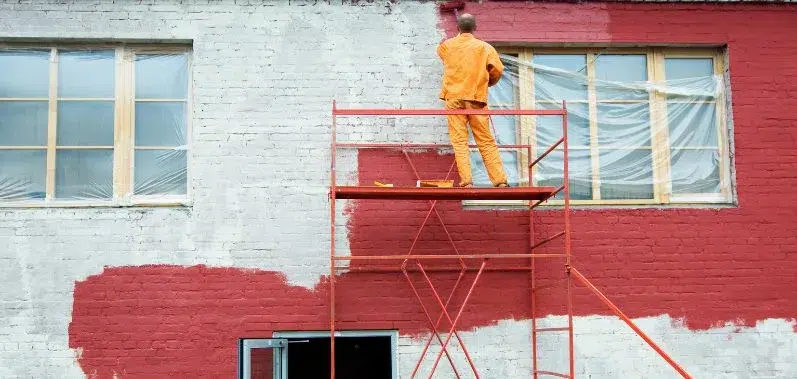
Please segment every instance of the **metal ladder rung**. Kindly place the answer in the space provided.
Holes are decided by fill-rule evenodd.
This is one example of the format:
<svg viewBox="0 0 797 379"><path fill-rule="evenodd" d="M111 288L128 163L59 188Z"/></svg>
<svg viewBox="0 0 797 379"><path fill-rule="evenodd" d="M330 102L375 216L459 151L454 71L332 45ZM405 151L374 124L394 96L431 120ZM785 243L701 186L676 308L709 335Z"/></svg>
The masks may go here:
<svg viewBox="0 0 797 379"><path fill-rule="evenodd" d="M537 370L539 371L535 371L536 374L553 376L565 378L570 378L570 375L563 374L552 372L547 371L543 371Z"/></svg>
<svg viewBox="0 0 797 379"><path fill-rule="evenodd" d="M541 332L558 331L568 331L571 329L567 327L561 327L559 328L541 328L533 329L537 332Z"/></svg>

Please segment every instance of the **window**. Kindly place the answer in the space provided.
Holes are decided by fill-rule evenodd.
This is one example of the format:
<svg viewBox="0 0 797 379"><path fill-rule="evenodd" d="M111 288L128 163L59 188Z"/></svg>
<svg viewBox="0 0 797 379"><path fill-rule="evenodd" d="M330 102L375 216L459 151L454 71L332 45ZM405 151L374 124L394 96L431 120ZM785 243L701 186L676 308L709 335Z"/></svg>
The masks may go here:
<svg viewBox="0 0 797 379"><path fill-rule="evenodd" d="M121 46L32 47L0 46L0 205L124 205L183 202L188 198L187 148L189 125L189 54L186 48L167 48L156 50L150 48Z"/></svg>
<svg viewBox="0 0 797 379"><path fill-rule="evenodd" d="M542 109L561 108L563 100L567 101L570 178L570 196L574 204L639 204L730 203L732 199L726 116L723 54L719 51L700 49L548 49L507 49L501 51L506 73L501 81L490 89L490 107L495 109L520 107ZM530 173L527 165L561 137L561 117L549 116L526 117L494 116L492 122L499 144L532 144L531 157L525 150L501 150L507 173L513 185L528 185L530 175L534 185L559 187L562 183L563 147L559 147L536 165ZM475 181L490 184L476 149L472 153ZM561 193L553 202L561 201Z"/></svg>

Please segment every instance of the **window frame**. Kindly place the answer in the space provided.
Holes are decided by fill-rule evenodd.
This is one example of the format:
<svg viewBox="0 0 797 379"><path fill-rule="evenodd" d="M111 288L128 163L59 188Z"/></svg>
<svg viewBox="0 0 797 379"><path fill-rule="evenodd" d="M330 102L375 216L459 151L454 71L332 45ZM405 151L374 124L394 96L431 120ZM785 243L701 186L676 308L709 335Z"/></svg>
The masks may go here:
<svg viewBox="0 0 797 379"><path fill-rule="evenodd" d="M726 72L726 49L719 47L552 47L495 46L499 53L516 55L520 61L530 62L535 54L561 54L584 55L587 63L590 154L593 199L585 200L570 199L570 204L577 206L662 206L682 207L696 205L727 206L735 205L736 200L731 149L728 94L730 90ZM723 90L714 102L718 143L720 187L720 194L675 194L671 195L669 131L667 116L667 95L656 91L651 91L647 100L634 100L640 102L648 101L651 123L651 157L654 169L653 178L653 199L600 199L600 177L597 108L600 103L619 103L624 100L598 100L595 79L596 57L604 54L645 55L648 82L660 84L665 82L665 58L711 58L713 63L713 75L722 77ZM521 65L518 69L518 85L514 91L520 109L535 109L534 72L529 66ZM537 157L536 134L536 117L516 117L517 140L530 144L532 157ZM530 177L536 183L538 167L534 167L530 174L528 168L529 158L526 149L520 149L518 163L520 186L527 186ZM475 208L482 207L507 206L511 207L528 206L529 201L470 200L462 202L466 206ZM551 199L539 206L560 207L564 205L564 200Z"/></svg>
<svg viewBox="0 0 797 379"><path fill-rule="evenodd" d="M288 364L287 366L288 356L288 340L284 338L238 338L237 379L251 379L251 366L252 364L251 353L253 349L271 349L273 356L272 369L274 378L284 379L287 378Z"/></svg>
<svg viewBox="0 0 797 379"><path fill-rule="evenodd" d="M0 146L0 151L12 150L46 150L45 199L0 200L0 208L47 208L147 206L190 206L192 202L192 172L190 168L192 163L193 97L193 46L184 44L71 43L0 43L0 50L49 50L49 85L47 98L0 98L0 101L48 101L47 146ZM57 145L57 139L58 95L59 51L114 50L114 127L112 184L114 196L110 199L55 199L56 155L58 148L72 148ZM134 195L135 145L135 60L136 54L184 54L187 60L186 65L187 84L185 102L186 193L179 195ZM81 101L96 100L110 101L110 98L70 98L69 100ZM78 149L91 149L95 146L79 146Z"/></svg>

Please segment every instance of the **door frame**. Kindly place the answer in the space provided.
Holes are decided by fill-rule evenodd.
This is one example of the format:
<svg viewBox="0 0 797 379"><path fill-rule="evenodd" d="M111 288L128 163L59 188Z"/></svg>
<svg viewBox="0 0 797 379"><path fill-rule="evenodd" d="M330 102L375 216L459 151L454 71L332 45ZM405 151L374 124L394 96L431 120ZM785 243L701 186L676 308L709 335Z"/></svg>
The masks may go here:
<svg viewBox="0 0 797 379"><path fill-rule="evenodd" d="M260 348L272 349L273 353L273 379L287 379L288 340L284 338L239 338L238 343L238 379L251 379L251 349Z"/></svg>
<svg viewBox="0 0 797 379"><path fill-rule="evenodd" d="M398 379L398 356L397 351L399 334L397 330L335 330L335 338L344 337L390 337L391 351L390 355L392 371L392 379ZM278 339L315 338L330 338L330 331L273 331L273 338ZM287 347L286 350L286 357L284 361L285 373L285 378L287 379Z"/></svg>

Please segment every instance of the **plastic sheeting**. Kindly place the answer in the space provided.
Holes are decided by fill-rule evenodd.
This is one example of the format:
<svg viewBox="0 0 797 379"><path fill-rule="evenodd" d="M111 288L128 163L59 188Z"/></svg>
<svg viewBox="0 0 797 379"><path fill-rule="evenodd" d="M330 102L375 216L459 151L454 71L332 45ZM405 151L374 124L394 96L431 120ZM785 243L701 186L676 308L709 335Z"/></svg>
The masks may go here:
<svg viewBox="0 0 797 379"><path fill-rule="evenodd" d="M649 79L646 55L597 55L594 62L587 62L587 55L535 54L532 62L521 61L512 55L501 55L505 68L504 76L496 86L490 88L489 106L493 109L520 107L519 95L526 96L526 103L537 109L561 108L563 99L567 101L568 111L569 174L571 198L587 200L602 199L633 200L654 198L654 185L664 182L667 194L720 194L721 151L718 136L717 107L723 98L723 77L714 74L712 58L665 58L664 78ZM492 124L499 144L528 144L533 139L535 147L534 159L562 136L561 116L530 116L529 140L520 141L520 116L492 116ZM562 185L562 146L541 160L532 179L536 185ZM506 170L512 185L527 185L529 171L520 169L520 150L501 150ZM477 149L472 150L474 183L490 186L489 181ZM661 138L655 133L657 125L666 130L666 138ZM529 81L521 87L532 89L520 95L521 79ZM667 170L660 170L658 165L668 165ZM669 171L669 179L659 173Z"/></svg>
<svg viewBox="0 0 797 379"><path fill-rule="evenodd" d="M143 196L178 195L185 194L187 190L187 103L180 100L188 98L188 55L137 55L135 62L135 86L136 90L135 117L135 148L134 194Z"/></svg>
<svg viewBox="0 0 797 379"><path fill-rule="evenodd" d="M188 55L180 52L156 54L126 50L121 55L114 49L58 49L53 57L51 49L0 48L0 201L44 200L46 196L48 177L47 167L48 153L54 161L54 172L49 173L54 189L51 195L54 200L113 200L115 175L127 171L131 173L131 182L125 198L146 197L147 201L163 197L187 194L187 141ZM115 151L121 146L130 146L132 167L115 166ZM121 141L115 134L115 121L121 120L121 127L134 130L132 141ZM120 68L133 71L134 82L129 85L120 82ZM132 88L124 96L133 100L125 104L117 104L116 91L120 88ZM55 124L55 149L48 150L49 124ZM50 78L53 73L57 75L56 93L50 93ZM131 123L117 113L121 111L135 113ZM52 96L54 103L55 113L50 112ZM54 57L57 63L54 68L51 62Z"/></svg>

